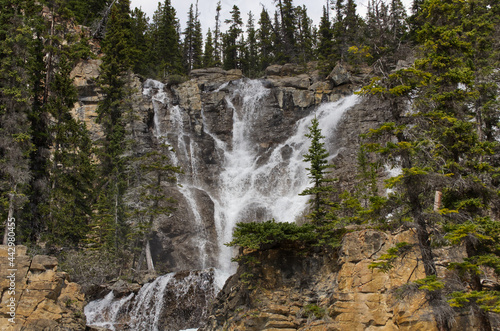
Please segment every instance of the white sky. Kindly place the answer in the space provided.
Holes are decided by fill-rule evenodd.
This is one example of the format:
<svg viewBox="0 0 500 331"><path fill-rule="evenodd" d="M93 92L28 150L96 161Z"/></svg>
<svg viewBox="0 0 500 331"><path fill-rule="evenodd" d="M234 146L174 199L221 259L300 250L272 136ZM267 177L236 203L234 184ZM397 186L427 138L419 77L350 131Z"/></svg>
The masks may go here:
<svg viewBox="0 0 500 331"><path fill-rule="evenodd" d="M273 0L221 0L221 22L231 17L230 12L234 4L240 9L245 28L248 18L248 12L252 11L255 21L256 27L263 6L267 9L271 16L273 15L276 7ZM209 27L213 32L215 25L216 7L218 0L199 0L198 4L200 13L200 19L204 37ZM322 12L322 8L330 0L293 0L294 6L299 6L306 5L309 17L314 21L314 25L318 26ZM171 0L172 6L176 9L177 15L181 25L181 29L184 29L191 3L195 4L197 0ZM158 7L159 0L131 0L131 8L140 7L146 14L151 19L154 12ZM369 0L356 0L357 4L357 12L363 17L366 12L366 4ZM412 0L403 0L404 5L408 8ZM161 3L165 2L161 0Z"/></svg>

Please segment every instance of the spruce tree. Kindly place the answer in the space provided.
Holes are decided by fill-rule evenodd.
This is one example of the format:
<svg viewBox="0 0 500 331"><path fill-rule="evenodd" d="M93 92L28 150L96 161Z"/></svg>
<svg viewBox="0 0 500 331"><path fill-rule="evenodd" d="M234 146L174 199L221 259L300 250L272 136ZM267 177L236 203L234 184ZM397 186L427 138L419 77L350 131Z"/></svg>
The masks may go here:
<svg viewBox="0 0 500 331"><path fill-rule="evenodd" d="M334 51L333 31L330 20L329 15L327 8L323 5L323 14L321 18L318 33L318 42L317 53L318 59L323 72L330 72L334 65L336 58Z"/></svg>
<svg viewBox="0 0 500 331"><path fill-rule="evenodd" d="M312 29L312 20L308 17L306 5L301 6L303 7L296 7L297 19L298 26L296 39L297 41L297 61L300 63L305 63L314 60L313 53L315 46Z"/></svg>
<svg viewBox="0 0 500 331"><path fill-rule="evenodd" d="M494 64L498 55L493 45L499 41L492 32L498 29L498 4L480 0L468 2L431 0L423 4L417 17L423 24L412 33L421 46L421 58L416 61L414 67L393 73L383 80L376 79L364 91L389 100L394 121L372 132L370 136L392 134L397 138L397 142L371 145L390 160L400 163L403 173L388 182L398 193L389 199L398 202L400 215L406 213L412 217L404 221L414 224L427 278L423 281L434 284L427 293L439 327L447 329L451 316L441 314L444 297L440 288L448 285L437 279L431 232L441 233L448 244L464 244L468 257L464 263L450 263L450 268L458 271L467 286L452 295L451 304L458 307L468 304L481 321L481 329L487 330L491 329L487 314L480 310L494 310L500 302L499 297L483 288L480 279L481 269L485 264L498 272L500 264L497 235L499 231L498 222L490 218L493 210L498 210L499 202L497 196L498 184L495 179L499 164L493 156L498 149L498 142L483 135L484 130L489 130L497 124L483 120L483 110L490 113L499 111L496 105L492 107L497 97L498 89L491 90L483 84L495 75ZM436 191L442 192L442 205L436 204L433 198ZM406 100L412 100L412 110L408 112Z"/></svg>
<svg viewBox="0 0 500 331"><path fill-rule="evenodd" d="M322 225L331 205L329 197L334 188L329 184L334 180L327 178L328 171L326 170L333 167L328 162L328 153L324 146L324 142L322 141L325 137L322 135L318 120L314 117L309 128L309 132L305 136L310 139L310 146L308 150L308 154L305 154L303 160L310 163L310 167L305 169L309 172L308 176L313 187L307 189L300 193L300 195L309 195L313 197L309 200L312 211L308 216L316 225Z"/></svg>
<svg viewBox="0 0 500 331"><path fill-rule="evenodd" d="M138 191L138 196L131 211L131 217L134 222L134 227L131 232L130 237L137 251L141 252L138 261L137 270L141 270L144 257L146 259L148 271L154 271L154 265L151 255L150 243L153 223L159 215L170 214L174 209L174 205L175 201L165 195L165 186L174 184L178 181L176 175L182 172L180 168L172 165L171 161L167 156L171 147L165 144L161 144L157 150L145 153L135 159L132 163L133 173L135 182L139 184Z"/></svg>
<svg viewBox="0 0 500 331"><path fill-rule="evenodd" d="M204 49L203 60L203 67L207 68L215 66L214 52L214 48L211 30L210 31L210 27L207 32L205 45Z"/></svg>
<svg viewBox="0 0 500 331"><path fill-rule="evenodd" d="M155 71L159 77L165 77L169 75L181 74L185 72L182 65L182 53L180 44L179 27L179 23L176 17L176 11L172 6L170 0L165 0L162 5L160 2L158 8L153 17L151 36L152 54L152 61L155 66Z"/></svg>
<svg viewBox="0 0 500 331"><path fill-rule="evenodd" d="M254 21L253 14L249 11L248 18L246 34L247 32L247 38L244 59L245 57L244 73L247 77L256 78L259 72L258 54L257 43L257 32L254 25Z"/></svg>
<svg viewBox="0 0 500 331"><path fill-rule="evenodd" d="M243 23L240 12L239 8L235 5L234 5L231 12L231 19L225 20L225 23L229 25L228 31L224 34L223 41L224 69L227 70L233 69L237 69L241 67L241 49L240 38L242 34L242 27Z"/></svg>
<svg viewBox="0 0 500 331"><path fill-rule="evenodd" d="M263 71L270 65L274 63L274 58L272 38L271 39L273 29L271 20L267 11L263 8L260 15L259 24L259 28L257 32L257 38L259 53L260 66L260 70Z"/></svg>
<svg viewBox="0 0 500 331"><path fill-rule="evenodd" d="M47 227L48 238L52 243L72 245L78 245L86 236L89 230L89 226L92 216L94 169L92 162L92 144L87 130L84 123L78 121L72 116L71 111L77 96L70 74L72 66L67 54L61 53L57 64L58 70L54 75L50 88L51 92L45 108L50 114L52 119L50 127L52 150L52 157L50 162L49 197L44 212L44 216Z"/></svg>
<svg viewBox="0 0 500 331"><path fill-rule="evenodd" d="M99 152L100 164L99 174L100 184L98 188L99 192L97 223L94 224L94 229L98 229L104 239L101 243L105 247L116 252L124 243L127 230L126 221L126 208L123 199L127 186L125 174L126 160L124 156L125 148L125 127L124 114L128 109L124 108L128 96L126 79L133 64L133 59L136 58L134 45L131 44L133 40L129 6L129 0L119 0L114 4L108 24L106 35L102 45L104 55L98 84L104 93L104 99L98 103L98 121L102 125L104 136L102 140Z"/></svg>
<svg viewBox="0 0 500 331"><path fill-rule="evenodd" d="M219 67L222 66L222 36L220 24L220 13L221 9L222 9L220 0L219 0L217 4L216 11L215 23L214 38L214 65Z"/></svg>
<svg viewBox="0 0 500 331"><path fill-rule="evenodd" d="M31 141L28 119L27 115L31 105L31 91L26 88L30 83L29 78L30 74L26 64L33 60L31 52L32 34L27 22L28 18L23 14L26 10L25 6L31 3L6 0L1 0L0 25L0 199L2 223L3 244L7 244L7 229L6 225L8 220L19 216L19 211L26 202L25 196L31 175L29 164L29 156L33 147ZM17 240L21 241L21 233L17 232ZM21 219L17 218L17 224L19 227Z"/></svg>

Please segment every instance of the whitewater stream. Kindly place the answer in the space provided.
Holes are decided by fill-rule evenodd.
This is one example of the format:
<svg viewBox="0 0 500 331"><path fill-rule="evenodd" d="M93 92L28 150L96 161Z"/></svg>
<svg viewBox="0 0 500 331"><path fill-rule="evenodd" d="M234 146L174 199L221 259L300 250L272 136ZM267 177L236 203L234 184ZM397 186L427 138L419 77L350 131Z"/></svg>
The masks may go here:
<svg viewBox="0 0 500 331"><path fill-rule="evenodd" d="M160 324L160 319L170 312L164 312L165 301L189 301L193 292L199 293L204 290L207 301L197 302L193 304L207 304L223 286L226 279L236 271L236 264L230 261L235 251L223 244L232 240L232 233L236 223L245 220L258 220L263 221L273 218L279 222L294 221L303 215L309 198L298 194L310 185L303 156L310 145L305 135L315 115L318 119L328 147L333 145L336 126L343 114L359 101L357 96L346 97L336 102L324 103L296 123L295 133L284 142L271 147L265 162L261 162L261 154L255 141L256 132L261 129L257 120L265 112L264 101L271 91L261 81L244 79L233 83L230 90L225 84L218 89L229 89L225 102L233 114L232 140L225 142L208 130L205 124L205 115L202 110L203 130L214 140L217 151L223 161L216 185L207 186L198 170L200 160L195 157L200 151L194 139L184 139L194 133L183 124L183 109L173 103L163 83L148 79L144 84L143 94L152 99L154 110L154 134L156 139L177 147L175 153L168 155L174 164L179 164L180 160L188 160L189 175L179 175L178 180L181 185L180 192L188 203L195 218L192 223L196 230L197 238L190 238L197 243L203 270L189 273L185 278L181 279L173 273L159 277L153 282L146 285L136 294L116 299L112 292L102 299L89 303L85 309L88 325L102 326L112 330L123 330L126 324L130 330L175 330ZM196 189L205 192L214 203L214 218L217 236L218 256L214 259L209 259L206 253L208 235L204 232L201 207L195 198ZM176 133L172 135L163 124L163 116L169 116L169 128ZM185 316L187 323L180 323L186 329L197 325L189 325L189 316ZM206 313L205 307L200 307L198 317ZM215 260L216 265L210 265L209 260Z"/></svg>

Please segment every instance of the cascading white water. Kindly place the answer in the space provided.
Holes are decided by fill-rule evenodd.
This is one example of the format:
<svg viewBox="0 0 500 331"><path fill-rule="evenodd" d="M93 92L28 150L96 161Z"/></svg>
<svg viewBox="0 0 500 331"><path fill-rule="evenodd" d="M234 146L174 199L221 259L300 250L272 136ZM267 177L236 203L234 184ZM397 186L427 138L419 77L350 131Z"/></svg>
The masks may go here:
<svg viewBox="0 0 500 331"><path fill-rule="evenodd" d="M112 291L105 298L90 302L85 308L85 313L88 325L115 330L145 330L154 331L167 329L172 330L173 326L169 325L165 327L163 318L176 325L177 329L189 327L191 323L196 323L206 312L206 307L213 298L215 290L213 284L214 270L194 271L186 275L175 273L166 274L157 278L151 283L145 284L137 294L132 293L126 297L116 299ZM174 316L176 311L182 312L184 316Z"/></svg>
<svg viewBox="0 0 500 331"><path fill-rule="evenodd" d="M182 110L179 106L170 104L170 100L166 91L163 83L148 78L144 84L143 94L151 98L154 110L154 130L155 136L161 143L165 143L177 146L177 152L171 152L169 156L172 160L174 165L179 166L179 160L178 154L182 155L190 161L190 166L193 176L176 176L180 185L179 190L187 201L194 216L194 224L196 228L197 238L192 238L198 245L192 245L198 247L199 255L201 259L200 264L202 269L207 267L207 262L208 257L206 253L207 236L204 230L204 224L196 200L193 195L193 190L200 189L192 183L197 183L196 172L197 174L197 161L193 154L196 147L196 143L190 142L189 152L184 138L190 134L184 128ZM160 110L166 107L169 113L171 132L167 132L162 124ZM168 133L174 133L177 137L175 143L168 138Z"/></svg>
<svg viewBox="0 0 500 331"><path fill-rule="evenodd" d="M313 117L317 117L328 148L333 146L336 126L345 111L357 103L358 96L346 97L337 102L324 103L308 116L297 122L294 133L283 143L262 147L257 143L256 133L263 129L260 120L267 110L264 104L270 92L259 80L242 80L221 86L227 93L225 100L227 107L233 111L232 141L226 143L215 134L209 131L202 111L204 133L213 138L216 148L223 161L217 180L217 185L207 185L198 170L200 160L195 156L201 154L190 128L185 128L183 117L187 117L182 108L172 104L163 84L153 80L147 80L144 85L144 95L151 97L154 108L154 133L158 141L176 146L176 152L169 155L174 164L179 164L182 159L184 167L188 167L187 175L177 177L182 185L179 189L191 209L194 219L189 223L196 227L197 237L190 239L197 244L202 268L211 267L211 284L205 284L205 271L191 274L184 279L182 285L174 273L159 277L153 283L145 285L137 295L132 294L124 298L116 299L111 292L103 299L91 302L85 309L89 325L121 329L119 325L126 324L129 329L154 330L160 328L160 319L165 313L164 308L165 302L188 300L190 288L187 284L198 284L194 286L201 291L211 292L212 298L216 291L220 290L229 276L234 273L236 265L231 262L233 251L223 244L232 241L232 233L237 222L244 221L263 221L273 218L279 222L293 222L305 212L308 197L298 195L310 185L303 155L307 153L309 142L305 135ZM207 265L208 258L205 252L208 238L204 230L201 208L194 194L195 190L204 191L214 204L214 216L219 252L216 265ZM267 148L265 163L262 158L262 148ZM186 323L185 328L197 325Z"/></svg>
<svg viewBox="0 0 500 331"><path fill-rule="evenodd" d="M307 164L303 163L303 155L307 153L309 142L305 137L313 117L317 116L326 141L331 141L337 124L343 113L357 102L358 96L351 96L336 102L323 104L314 112L297 123L295 133L283 143L273 147L267 163L259 164L258 144L252 139L255 132L263 129L257 126L257 120L265 110L263 103L265 97L270 91L258 80L241 80L233 93L226 98L226 102L233 110L233 133L230 147L212 134L213 139L218 140L216 146L222 150L225 160L219 180L219 198L215 203L215 218L217 229L220 253L218 260L222 278L234 273L236 265L231 263L232 251L223 244L232 241L232 233L237 222L244 221L263 221L273 218L279 222L294 222L306 209L308 197L298 195L309 186L306 168ZM233 100L240 101L241 107L234 106Z"/></svg>

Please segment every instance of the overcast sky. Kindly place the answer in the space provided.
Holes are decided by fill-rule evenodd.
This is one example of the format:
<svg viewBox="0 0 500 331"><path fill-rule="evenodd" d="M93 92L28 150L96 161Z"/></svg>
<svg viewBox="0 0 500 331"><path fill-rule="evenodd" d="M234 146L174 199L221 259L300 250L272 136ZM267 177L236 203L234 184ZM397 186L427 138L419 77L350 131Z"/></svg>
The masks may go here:
<svg viewBox="0 0 500 331"><path fill-rule="evenodd" d="M248 19L248 12L252 12L254 16L256 28L259 17L263 5L272 16L276 7L273 0L221 0L221 22L231 17L230 12L234 4L240 9L245 27ZM215 26L216 7L218 0L199 0L200 19L204 35L204 37L209 27L212 31ZM322 7L327 4L327 0L294 0L293 3L296 6L306 5L307 11L310 18L314 21L314 25L318 26L322 12ZM189 8L191 3L195 4L197 0L171 0L171 3L176 10L178 18L181 24L181 29L183 30L187 20ZM140 7L146 14L151 19L154 12L158 7L158 0L131 0L131 8ZM357 10L360 15L364 16L366 12L366 4L369 0L356 0L357 4ZM402 0L407 7L411 0Z"/></svg>

